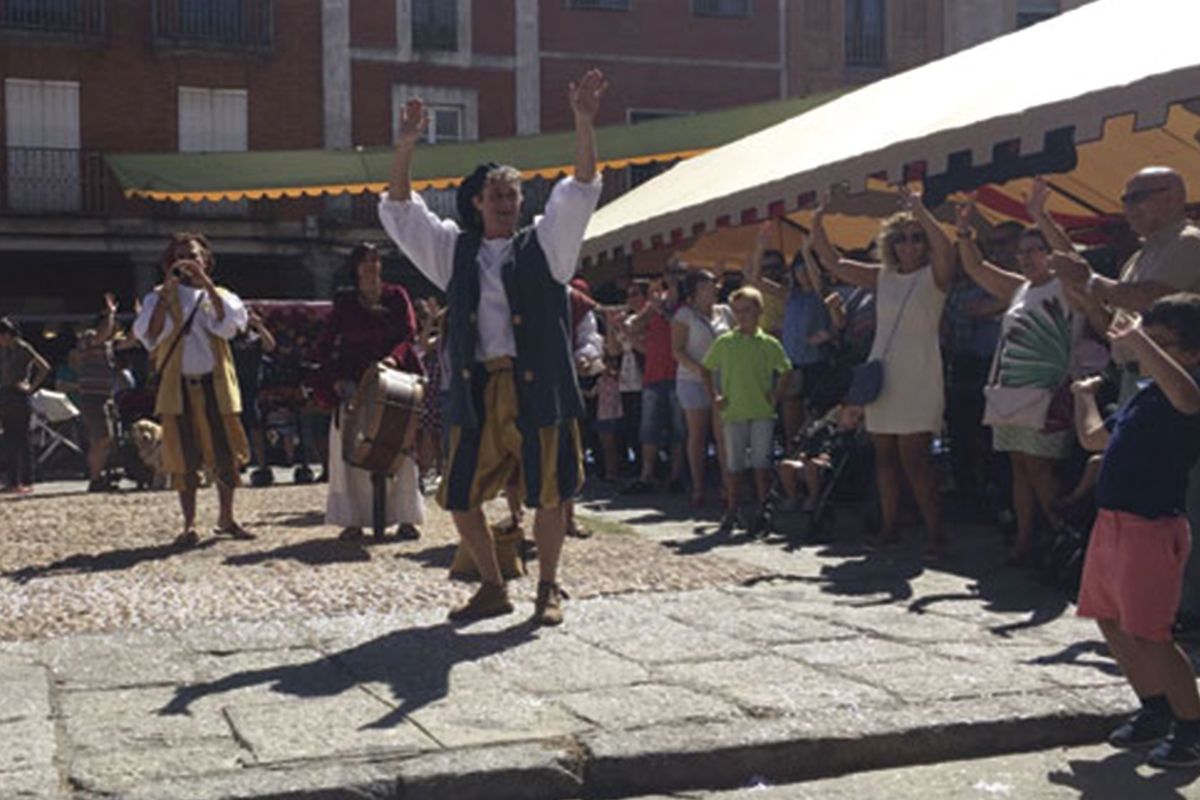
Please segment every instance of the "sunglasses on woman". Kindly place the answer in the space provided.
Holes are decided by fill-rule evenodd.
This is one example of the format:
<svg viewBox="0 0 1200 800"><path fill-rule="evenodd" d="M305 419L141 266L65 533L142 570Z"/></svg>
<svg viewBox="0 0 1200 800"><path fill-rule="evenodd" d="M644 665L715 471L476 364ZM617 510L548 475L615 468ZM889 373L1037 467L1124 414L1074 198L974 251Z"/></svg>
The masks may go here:
<svg viewBox="0 0 1200 800"><path fill-rule="evenodd" d="M898 235L895 240L897 244L906 242L912 244L922 244L927 241L926 236L923 232L917 232L904 235Z"/></svg>

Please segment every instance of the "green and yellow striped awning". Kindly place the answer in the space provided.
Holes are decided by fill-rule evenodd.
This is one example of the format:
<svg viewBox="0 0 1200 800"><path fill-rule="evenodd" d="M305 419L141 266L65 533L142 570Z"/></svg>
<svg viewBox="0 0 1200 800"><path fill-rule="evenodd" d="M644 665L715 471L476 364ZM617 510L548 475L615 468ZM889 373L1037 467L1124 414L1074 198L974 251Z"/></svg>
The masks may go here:
<svg viewBox="0 0 1200 800"><path fill-rule="evenodd" d="M321 150L110 154L105 157L127 196L174 202L296 198L383 191L386 187L392 158L391 148L358 148L349 150ZM600 129L597 136L601 169L619 169L625 166L689 158L808 111L837 96L838 92ZM569 170L574 156L573 132L421 147L413 163L413 183L416 190L448 188L456 184L478 164L490 161L515 165L525 177L555 177Z"/></svg>

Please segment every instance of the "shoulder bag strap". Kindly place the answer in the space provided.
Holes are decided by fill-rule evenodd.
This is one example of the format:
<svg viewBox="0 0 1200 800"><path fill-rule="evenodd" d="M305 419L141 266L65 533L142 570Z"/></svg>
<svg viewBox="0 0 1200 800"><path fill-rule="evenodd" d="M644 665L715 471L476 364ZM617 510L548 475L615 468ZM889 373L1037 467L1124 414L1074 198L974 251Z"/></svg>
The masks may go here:
<svg viewBox="0 0 1200 800"><path fill-rule="evenodd" d="M893 325L884 348L881 352L880 359L889 352L895 335L901 321L904 310L912 294L916 287L917 280L913 280L910 284L904 298L898 311ZM876 310L878 314L878 292L876 298Z"/></svg>
<svg viewBox="0 0 1200 800"><path fill-rule="evenodd" d="M203 297L199 297L192 310L187 317L184 323L178 331L167 352L161 363L163 368L168 364L176 349L184 337L190 330L195 316L198 311L200 306L203 301ZM155 371L160 371L157 367Z"/></svg>

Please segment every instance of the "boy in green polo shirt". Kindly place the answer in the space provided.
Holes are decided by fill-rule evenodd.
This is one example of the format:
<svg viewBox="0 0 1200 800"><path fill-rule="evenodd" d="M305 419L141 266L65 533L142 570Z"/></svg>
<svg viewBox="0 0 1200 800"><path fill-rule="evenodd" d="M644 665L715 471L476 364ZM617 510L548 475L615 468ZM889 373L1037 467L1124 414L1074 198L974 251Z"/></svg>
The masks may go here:
<svg viewBox="0 0 1200 800"><path fill-rule="evenodd" d="M757 514L748 529L751 536L762 532L766 522L765 504L771 484L771 458L777 407L786 384L778 379L789 372L792 366L779 340L761 330L759 324L763 308L763 295L754 287L745 287L732 294L731 303L738 327L716 339L703 359L705 385L719 413L723 428L726 456L725 484L727 508L718 532L728 536L736 526L739 504L738 491L743 471L753 468L759 505ZM714 382L713 373L718 373L719 392Z"/></svg>

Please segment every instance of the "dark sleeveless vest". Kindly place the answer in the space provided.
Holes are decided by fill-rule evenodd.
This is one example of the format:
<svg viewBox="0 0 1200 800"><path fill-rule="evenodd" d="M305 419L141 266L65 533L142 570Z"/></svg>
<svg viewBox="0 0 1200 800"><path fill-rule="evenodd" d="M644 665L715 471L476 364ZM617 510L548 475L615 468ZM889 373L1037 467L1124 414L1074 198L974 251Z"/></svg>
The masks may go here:
<svg viewBox="0 0 1200 800"><path fill-rule="evenodd" d="M541 428L581 417L584 409L574 366L572 328L566 287L554 279L533 227L520 231L514 238L513 258L501 267L501 277L508 302L516 344L515 373L519 422L524 426ZM469 428L482 427L482 390L487 373L475 359L478 336L477 313L480 297L480 269L477 259L482 237L478 232L463 232L456 242L452 277L447 288L448 312L448 346L451 370L448 415L449 424Z"/></svg>

